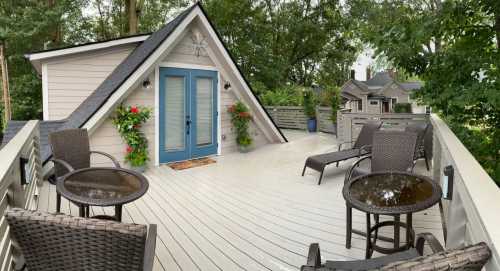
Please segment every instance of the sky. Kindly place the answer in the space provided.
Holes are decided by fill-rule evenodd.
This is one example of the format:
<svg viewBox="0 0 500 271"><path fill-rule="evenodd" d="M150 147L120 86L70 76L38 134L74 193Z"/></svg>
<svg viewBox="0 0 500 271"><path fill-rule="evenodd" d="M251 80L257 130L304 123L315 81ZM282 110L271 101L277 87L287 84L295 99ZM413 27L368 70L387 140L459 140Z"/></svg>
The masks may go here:
<svg viewBox="0 0 500 271"><path fill-rule="evenodd" d="M355 79L363 81L366 80L366 68L369 66L373 66L374 62L375 61L371 58L373 54L373 50L368 48L364 50L363 50L361 54L358 57L356 61L351 68L355 70Z"/></svg>

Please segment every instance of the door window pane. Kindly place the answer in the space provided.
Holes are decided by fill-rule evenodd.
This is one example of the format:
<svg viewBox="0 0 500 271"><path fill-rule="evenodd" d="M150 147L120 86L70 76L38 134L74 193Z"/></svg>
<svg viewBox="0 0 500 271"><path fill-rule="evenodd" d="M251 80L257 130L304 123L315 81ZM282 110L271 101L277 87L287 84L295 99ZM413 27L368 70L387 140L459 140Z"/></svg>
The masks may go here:
<svg viewBox="0 0 500 271"><path fill-rule="evenodd" d="M208 78L196 78L196 113L197 111L196 120L196 130L197 128L196 140L197 146L210 145L213 141L212 137L213 113L213 83L212 79Z"/></svg>
<svg viewBox="0 0 500 271"><path fill-rule="evenodd" d="M185 126L185 78L181 77L167 76L165 82L165 126L164 131L165 137L165 151L179 151L185 149L185 133L186 135Z"/></svg>

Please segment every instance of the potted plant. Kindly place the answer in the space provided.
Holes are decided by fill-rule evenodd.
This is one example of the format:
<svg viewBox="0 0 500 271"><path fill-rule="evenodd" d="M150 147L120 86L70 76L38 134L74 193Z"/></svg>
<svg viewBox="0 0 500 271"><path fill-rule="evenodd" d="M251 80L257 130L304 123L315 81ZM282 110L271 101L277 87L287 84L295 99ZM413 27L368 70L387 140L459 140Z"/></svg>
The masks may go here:
<svg viewBox="0 0 500 271"><path fill-rule="evenodd" d="M229 107L228 110L231 116L231 121L233 126L236 131L236 142L239 148L240 152L248 152L253 141L250 135L249 130L249 124L252 117L249 112L249 110L246 105L241 102L237 102L237 103Z"/></svg>
<svg viewBox="0 0 500 271"><path fill-rule="evenodd" d="M114 118L112 120L113 124L117 129L119 133L127 145L126 150L125 161L129 163L132 169L140 172L144 172L146 164L149 159L148 154L148 141L144 134L140 129L143 123L144 123L150 118L151 110L145 107L129 106L125 107L121 105L116 109Z"/></svg>
<svg viewBox="0 0 500 271"><path fill-rule="evenodd" d="M303 93L303 104L304 112L308 119L307 126L309 132L316 132L317 125L316 118L316 100L314 96L314 93L310 90L305 90Z"/></svg>

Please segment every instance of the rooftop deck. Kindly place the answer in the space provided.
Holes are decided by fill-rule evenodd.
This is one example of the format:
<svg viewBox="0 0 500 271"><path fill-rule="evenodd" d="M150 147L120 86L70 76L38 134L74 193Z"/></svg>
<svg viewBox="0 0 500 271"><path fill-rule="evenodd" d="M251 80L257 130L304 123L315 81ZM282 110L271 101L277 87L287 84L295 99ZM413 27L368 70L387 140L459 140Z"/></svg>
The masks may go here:
<svg viewBox="0 0 500 271"><path fill-rule="evenodd" d="M345 249L345 204L341 193L345 171L352 161L342 162L339 168L332 166L327 169L321 186L317 185L318 172L307 170L305 178L300 175L306 156L336 149L337 142L334 136L326 134L309 134L298 131L285 131L290 143L265 146L246 154L235 153L215 158L218 163L176 172L167 166L151 168L145 173L150 183L150 189L142 198L124 207L124 222L158 225L158 234L155 264L155 270L298 270L306 261L308 245L313 242L320 242L323 257L330 259L364 259L365 239L353 234L352 249ZM442 224L439 209L436 205L431 209L415 214L413 221L416 232L432 232L443 242ZM40 210L55 212L55 187L45 182L41 188L38 204ZM63 199L62 212L78 216L78 208ZM353 219L355 228L364 228L364 216L354 210ZM92 208L91 214L113 214L113 210L106 208ZM416 172L430 175L420 163Z"/></svg>

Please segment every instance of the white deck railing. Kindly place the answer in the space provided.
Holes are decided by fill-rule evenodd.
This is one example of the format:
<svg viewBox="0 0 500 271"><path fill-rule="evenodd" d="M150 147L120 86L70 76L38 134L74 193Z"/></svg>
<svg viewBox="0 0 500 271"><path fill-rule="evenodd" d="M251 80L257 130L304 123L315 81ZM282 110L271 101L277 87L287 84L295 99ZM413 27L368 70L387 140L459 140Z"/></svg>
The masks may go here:
<svg viewBox="0 0 500 271"><path fill-rule="evenodd" d="M450 129L437 115L431 115L431 122L434 128L433 153L433 178L440 181L444 179L443 171L446 166L452 166L454 171L452 200L443 200L444 218L447 230L446 247L451 248L484 241L488 244L493 253L493 257L486 266L486 270L500 270L500 260L498 250L500 246L500 190L492 179Z"/></svg>
<svg viewBox="0 0 500 271"><path fill-rule="evenodd" d="M16 252L10 238L8 225L4 215L8 208L17 207L28 209L37 209L37 185L41 185L42 180L41 171L41 163L39 151L40 142L39 137L39 126L38 121L29 121L18 133L15 137L10 140L0 151L0 216L0 271L11 270L16 260ZM21 178L29 182L26 184L21 184Z"/></svg>

